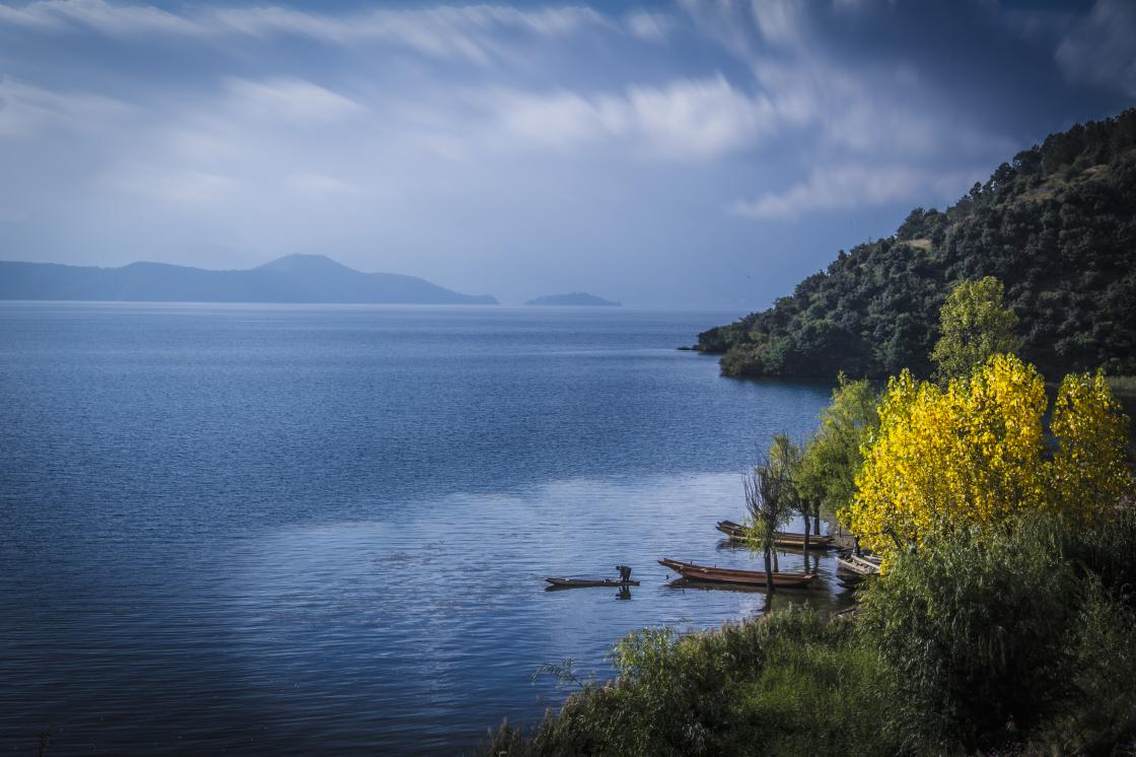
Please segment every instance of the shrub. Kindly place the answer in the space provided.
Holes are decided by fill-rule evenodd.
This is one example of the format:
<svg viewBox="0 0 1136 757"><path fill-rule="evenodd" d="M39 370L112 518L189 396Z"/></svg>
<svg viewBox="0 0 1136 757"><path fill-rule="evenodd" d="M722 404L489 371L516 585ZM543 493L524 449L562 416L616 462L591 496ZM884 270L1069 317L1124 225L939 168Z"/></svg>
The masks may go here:
<svg viewBox="0 0 1136 757"><path fill-rule="evenodd" d="M875 754L895 753L895 747L883 739L877 723L884 713L882 674L878 656L863 647L847 622L832 622L810 610L791 608L716 631L679 637L668 631L651 630L634 633L621 641L614 655L620 678L605 686L591 686L569 698L558 715L549 715L527 741L506 725L497 732L486 753L516 755L610 754L614 755L813 754L822 746L848 748Z"/></svg>
<svg viewBox="0 0 1136 757"><path fill-rule="evenodd" d="M1069 630L1077 609L1074 573L1057 548L1059 537L1048 523L1036 519L1009 530L962 530L929 538L921 550L900 555L892 572L875 582L864 597L861 629L894 673L895 716L891 721L897 735L908 747L934 743L945 749L961 746L968 751L1002 745L1059 710L1056 706L1067 695L1071 662Z"/></svg>

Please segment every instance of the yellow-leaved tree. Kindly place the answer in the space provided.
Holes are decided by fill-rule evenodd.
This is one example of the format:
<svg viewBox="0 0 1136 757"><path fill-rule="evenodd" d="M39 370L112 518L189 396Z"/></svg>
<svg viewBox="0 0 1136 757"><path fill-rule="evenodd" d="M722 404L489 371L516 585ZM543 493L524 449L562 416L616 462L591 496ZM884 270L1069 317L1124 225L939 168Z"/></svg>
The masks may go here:
<svg viewBox="0 0 1136 757"><path fill-rule="evenodd" d="M850 510L850 526L863 545L888 559L897 550L919 545L927 534L939 529L998 524L1024 510L1050 510L1081 519L1116 501L1131 481L1123 463L1126 420L1101 377L1070 376L1062 383L1051 424L1059 446L1052 459L1047 455L1043 420L1046 407L1044 380L1034 367L1012 355L993 355L969 376L950 380L946 387L914 379L907 371L891 379L879 408L880 427L863 449L864 463L856 478L856 490Z"/></svg>
<svg viewBox="0 0 1136 757"><path fill-rule="evenodd" d="M1069 374L1062 381L1055 401L1051 429L1059 444L1051 465L1052 494L1061 501L1066 511L1079 511L1082 516L1089 516L1115 505L1132 487L1132 479L1125 465L1125 452L1129 420L1114 397L1103 374Z"/></svg>

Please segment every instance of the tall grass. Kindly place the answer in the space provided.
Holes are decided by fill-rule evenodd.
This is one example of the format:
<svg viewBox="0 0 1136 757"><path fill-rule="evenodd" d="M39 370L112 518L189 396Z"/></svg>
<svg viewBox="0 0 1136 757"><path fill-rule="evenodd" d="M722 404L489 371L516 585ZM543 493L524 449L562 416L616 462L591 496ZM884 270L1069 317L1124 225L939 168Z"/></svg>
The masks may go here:
<svg viewBox="0 0 1136 757"><path fill-rule="evenodd" d="M789 608L757 620L727 626L718 631L679 637L668 631L648 630L629 635L616 647L615 660L620 676L614 683L591 687L569 698L558 715L551 715L527 738L507 726L497 731L487 749L487 753L517 755L586 754L640 755L811 754L824 749L852 748L865 753L894 754L895 747L875 724L883 717L883 670L874 651L862 647L850 623L829 620L809 609Z"/></svg>

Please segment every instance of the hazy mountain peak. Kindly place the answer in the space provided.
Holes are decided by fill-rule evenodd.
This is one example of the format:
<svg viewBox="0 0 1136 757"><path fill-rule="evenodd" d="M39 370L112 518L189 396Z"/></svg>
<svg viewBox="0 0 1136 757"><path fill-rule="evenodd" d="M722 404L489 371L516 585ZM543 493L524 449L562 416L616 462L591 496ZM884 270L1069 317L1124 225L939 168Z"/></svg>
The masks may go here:
<svg viewBox="0 0 1136 757"><path fill-rule="evenodd" d="M525 305L568 306L620 306L619 302L610 301L588 293L580 292L548 295L535 298L527 301Z"/></svg>
<svg viewBox="0 0 1136 757"><path fill-rule="evenodd" d="M340 272L346 271L355 273L359 272L322 254L307 254L297 253L283 256L258 267L258 270L269 270L293 273Z"/></svg>

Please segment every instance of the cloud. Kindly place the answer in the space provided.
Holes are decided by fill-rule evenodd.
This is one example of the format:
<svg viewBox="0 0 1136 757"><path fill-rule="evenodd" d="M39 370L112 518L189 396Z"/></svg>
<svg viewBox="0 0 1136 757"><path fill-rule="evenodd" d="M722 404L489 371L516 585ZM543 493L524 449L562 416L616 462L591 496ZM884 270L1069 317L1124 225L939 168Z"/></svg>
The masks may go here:
<svg viewBox="0 0 1136 757"><path fill-rule="evenodd" d="M101 0L38 0L20 8L0 4L0 23L43 29L61 30L70 27L83 27L114 35L160 32L182 34L197 34L204 30L196 22L153 6L123 5L113 5Z"/></svg>
<svg viewBox="0 0 1136 757"><path fill-rule="evenodd" d="M1055 58L1065 75L1073 82L1085 82L1121 91L1130 96L1136 96L1136 6L1126 0L1098 0L1089 14L1075 24L1057 48Z"/></svg>
<svg viewBox="0 0 1136 757"><path fill-rule="evenodd" d="M495 35L500 32L518 32L543 37L564 37L586 28L606 27L610 25L606 18L592 9L579 7L552 8L524 11L509 7L481 5L477 6L440 6L417 9L380 9L349 15L318 14L279 7L234 8L215 11L205 22L217 32L234 32L252 36L283 35L298 35L333 44L381 43L406 48L437 58L457 58L483 64L500 56L500 45Z"/></svg>
<svg viewBox="0 0 1136 757"><path fill-rule="evenodd" d="M882 0L793 3L728 0L582 5L427 3L298 3L289 1L0 0L0 59L0 160L9 179L0 191L3 224L1 244L47 261L124 262L141 256L228 266L227 254L266 258L284 249L318 249L376 269L397 267L515 298L532 288L531 275L557 276L564 258L605 269L627 292L656 286L639 274L647 260L676 283L655 301L681 301L696 284L707 286L706 305L727 289L738 303L776 294L732 282L740 265L758 264L749 223L721 223L725 209L763 224L755 230L789 258L814 259L836 246L891 229L891 215L934 198L951 199L1049 127L1103 112L1116 96L1100 87L1071 88L1070 79L1132 90L1124 45L1132 10L1116 1L1036 17L989 3L934 10ZM912 28L936 28L951 46L926 45ZM706 256L690 256L690 239L697 239ZM1059 72L1051 58L1063 39Z"/></svg>
<svg viewBox="0 0 1136 757"><path fill-rule="evenodd" d="M764 41L777 46L789 46L799 44L803 38L801 5L790 0L758 0L752 3L753 14L758 29Z"/></svg>
<svg viewBox="0 0 1136 757"><path fill-rule="evenodd" d="M648 155L683 160L711 159L730 152L751 147L775 129L777 117L772 105L760 95L749 95L735 88L721 75L710 79L681 79L661 87L631 86L622 94L589 96L567 91L545 94L495 90L484 99L505 132L533 144L560 147L602 140L615 140L644 149Z"/></svg>
<svg viewBox="0 0 1136 757"><path fill-rule="evenodd" d="M734 214L758 220L772 220L793 219L811 211L828 211L869 205L879 205L907 199L919 188L926 186L928 178L916 170L903 165L881 166L869 166L858 163L814 169L808 178L781 192L766 193L755 200L736 202L730 209Z"/></svg>
<svg viewBox="0 0 1136 757"><path fill-rule="evenodd" d="M501 55L497 34L511 32L548 38L565 37L588 28L616 28L606 17L589 7L559 7L528 10L492 5L459 5L401 9L382 8L356 13L317 13L279 6L232 7L177 14L149 5L119 5L100 0L38 0L22 8L0 4L0 23L44 30L88 29L110 35L144 35L158 33L194 36L216 36L233 35L261 38L298 35L332 45L381 44L404 48L438 58L456 58L484 64Z"/></svg>
<svg viewBox="0 0 1136 757"><path fill-rule="evenodd" d="M315 196L338 196L357 193L360 189L356 185L333 176L316 173L300 173L289 175L285 180L285 185L291 190L302 195Z"/></svg>
<svg viewBox="0 0 1136 757"><path fill-rule="evenodd" d="M364 106L349 98L308 81L297 79L273 79L260 81L233 78L226 80L225 87L232 107L256 116L296 123L326 123L338 120L365 110Z"/></svg>
<svg viewBox="0 0 1136 757"><path fill-rule="evenodd" d="M639 10L629 13L625 18L625 23L630 35L648 42L663 42L675 28L676 23L673 17L667 14Z"/></svg>
<svg viewBox="0 0 1136 757"><path fill-rule="evenodd" d="M158 170L139 169L110 175L105 178L106 186L142 197L155 198L173 206L189 206L197 209L207 206L222 207L240 190L240 182L232 176L204 171L186 170L165 173Z"/></svg>
<svg viewBox="0 0 1136 757"><path fill-rule="evenodd" d="M682 3L696 27L751 70L757 95L774 115L778 134L773 146L785 146L777 173L791 178L796 163L797 180L782 189L728 205L730 213L763 222L791 219L815 212L828 212L911 201L953 198L942 189L963 190L973 171L943 170L944 157L967 166L982 166L986 174L997 158L1020 148L1020 143L980 127L976 118L953 107L949 93L918 64L919 57L898 55L886 50L867 58L837 52L825 41L824 30L846 26L851 13L858 24L869 24L868 14L895 10L868 3L799 4L781 0L741 3L700 4L690 0ZM744 8L752 15L748 20L740 13Z"/></svg>
<svg viewBox="0 0 1136 757"><path fill-rule="evenodd" d="M43 129L51 128L80 129L88 128L129 114L133 108L127 104L112 98L86 93L52 91L7 77L0 77L0 137L23 137L39 135Z"/></svg>

